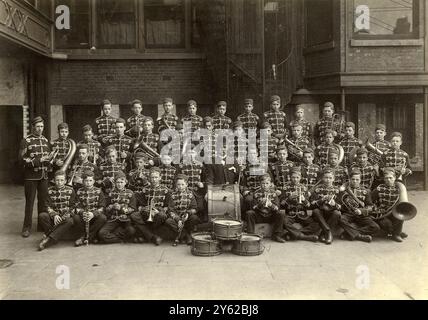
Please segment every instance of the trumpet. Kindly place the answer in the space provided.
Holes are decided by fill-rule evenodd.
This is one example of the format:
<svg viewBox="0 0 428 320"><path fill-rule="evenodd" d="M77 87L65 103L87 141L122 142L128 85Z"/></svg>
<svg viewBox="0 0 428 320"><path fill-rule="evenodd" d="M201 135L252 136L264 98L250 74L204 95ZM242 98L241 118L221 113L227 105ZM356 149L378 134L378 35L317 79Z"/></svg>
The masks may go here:
<svg viewBox="0 0 428 320"><path fill-rule="evenodd" d="M302 188L300 184L298 187L298 203L299 205L303 203L302 197L303 198L302 192Z"/></svg>
<svg viewBox="0 0 428 320"><path fill-rule="evenodd" d="M59 151L60 150L56 148L48 155L49 163L49 164L53 164L55 160L58 155Z"/></svg>
<svg viewBox="0 0 428 320"><path fill-rule="evenodd" d="M155 213L153 213L153 208L154 210L153 206L154 196L153 196L150 201L149 212L149 216L147 220L147 222L153 222L153 218L155 215Z"/></svg>

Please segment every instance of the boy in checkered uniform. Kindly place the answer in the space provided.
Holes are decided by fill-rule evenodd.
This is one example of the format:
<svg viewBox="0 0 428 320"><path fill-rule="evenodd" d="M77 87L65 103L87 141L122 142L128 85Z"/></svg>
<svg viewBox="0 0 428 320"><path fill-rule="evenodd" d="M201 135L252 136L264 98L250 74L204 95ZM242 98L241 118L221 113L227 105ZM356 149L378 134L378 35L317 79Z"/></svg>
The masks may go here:
<svg viewBox="0 0 428 320"><path fill-rule="evenodd" d="M250 233L255 233L255 223L273 223L273 231L272 240L282 243L286 242L282 238L283 232L283 228L285 213L279 210L279 200L274 186L271 181L271 177L267 174L260 177L260 188L255 191L249 210L246 212L247 232Z"/></svg>
<svg viewBox="0 0 428 320"><path fill-rule="evenodd" d="M131 190L135 192L141 192L144 188L148 186L149 182L149 169L146 168L145 155L141 152L137 152L134 157L135 159L135 168L130 171L128 175L128 185Z"/></svg>
<svg viewBox="0 0 428 320"><path fill-rule="evenodd" d="M339 187L348 181L348 172L347 168L340 165L339 162L339 154L336 150L332 150L329 154L328 159L328 164L324 167L330 169L334 172L335 179L334 180L334 186Z"/></svg>
<svg viewBox="0 0 428 320"><path fill-rule="evenodd" d="M375 188L372 193L372 199L374 204L373 213L374 218L382 230L386 232L388 237L397 242L402 242L406 235L402 231L404 221L396 219L391 213L393 206L399 201L400 191L396 184L396 172L395 168L383 168L384 183Z"/></svg>
<svg viewBox="0 0 428 320"><path fill-rule="evenodd" d="M248 140L247 140L243 125L241 121L235 121L233 124L234 136L235 134L234 141L234 145L235 157L237 161L238 164L242 165L246 163L247 155Z"/></svg>
<svg viewBox="0 0 428 320"><path fill-rule="evenodd" d="M381 152L384 153L390 149L391 145L389 141L385 140L386 132L386 126L383 124L377 124L377 125L375 129L375 140L372 142L373 146ZM370 150L368 155L369 157L369 161L374 165L380 165L381 161L381 155Z"/></svg>
<svg viewBox="0 0 428 320"><path fill-rule="evenodd" d="M335 108L333 103L328 101L324 103L322 110L322 116L320 120L315 124L314 129L314 139L315 145L319 145L323 143L324 137L326 133L326 130L335 130L337 129L332 127L334 126L333 119L333 115L335 111ZM343 133L340 132L334 132L334 137L339 136Z"/></svg>
<svg viewBox="0 0 428 320"><path fill-rule="evenodd" d="M104 144L106 147L113 146L117 150L119 159L117 160L121 163L126 167L128 162L131 158L132 138L124 134L125 128L126 123L124 119L118 118L115 124L115 134L113 135L107 136L102 139Z"/></svg>
<svg viewBox="0 0 428 320"><path fill-rule="evenodd" d="M286 146L280 146L277 150L277 155L278 161L271 165L271 171L274 179L273 180L275 185L279 190L283 191L286 184L290 179L290 170L294 167L294 163L288 160L287 161L288 153Z"/></svg>
<svg viewBox="0 0 428 320"><path fill-rule="evenodd" d="M312 216L319 224L322 230L320 239L327 244L331 244L333 240L333 235L331 230L333 230L337 227L341 217L341 206L337 201L337 197L339 193L339 189L333 185L335 177L334 176L334 171L330 169L324 169L322 176L322 183L315 187L310 197L310 201L312 209Z"/></svg>
<svg viewBox="0 0 428 320"><path fill-rule="evenodd" d="M362 141L357 138L354 136L355 132L355 124L352 122L347 122L345 125L345 135L343 138L339 143L343 148L344 150L344 158L342 163L345 167L349 167L354 161L354 159L350 159L350 154L352 157L353 151L362 146Z"/></svg>
<svg viewBox="0 0 428 320"><path fill-rule="evenodd" d="M117 152L113 145L105 149L105 153L106 161L99 166L100 178L97 183L102 189L104 193L109 193L113 187L115 174L121 171L125 168L123 164L117 162Z"/></svg>
<svg viewBox="0 0 428 320"><path fill-rule="evenodd" d="M315 158L322 169L325 165L329 164L328 163L329 155L332 152L338 152L338 147L335 145L334 140L334 132L330 129L326 129L324 135L322 144L318 145L315 150Z"/></svg>
<svg viewBox="0 0 428 320"><path fill-rule="evenodd" d="M70 167L67 175L70 180L75 191L82 187L83 183L83 173L86 171L91 171L98 177L98 170L97 166L92 163L88 161L88 153L89 147L85 144L79 144L77 148L77 158Z"/></svg>
<svg viewBox="0 0 428 320"><path fill-rule="evenodd" d="M150 117L145 117L142 124L143 128L143 131L139 138L135 140L134 145L138 145L142 142L143 142L149 147L155 151L157 152L159 149L159 142L160 138L158 134L157 133L153 133L154 126L154 122L152 118ZM147 151L140 147L137 147L137 149L133 151L135 152L140 151L145 154L145 162L152 166L154 165L154 160L153 160L148 156Z"/></svg>
<svg viewBox="0 0 428 320"><path fill-rule="evenodd" d="M289 127L293 129L293 126L297 124L301 125L302 129L302 133L301 136L304 137L310 141L310 144L312 144L313 134L313 126L311 122L307 121L304 117L304 109L302 105L297 105L295 108L295 119L290 122Z"/></svg>
<svg viewBox="0 0 428 320"><path fill-rule="evenodd" d="M393 132L391 135L391 148L386 151L382 157L381 166L381 170L384 170L386 168L394 168L397 180L401 180L406 177L412 174L412 171L410 165L409 156L404 150L400 149L402 142L402 134L399 132Z"/></svg>
<svg viewBox="0 0 428 320"><path fill-rule="evenodd" d="M312 146L310 140L307 136L302 136L302 124L296 122L290 126L291 132L291 137L288 139L296 146L290 145L292 144L287 145L288 150L290 155L290 160L297 164L301 163L303 159L303 150Z"/></svg>
<svg viewBox="0 0 428 320"><path fill-rule="evenodd" d="M140 100L136 99L131 102L132 107L131 108L133 115L126 120L126 127L128 128L125 133L127 135L131 137L131 138L135 138L139 136L141 134L142 130L142 125L145 117L142 113L142 103Z"/></svg>
<svg viewBox="0 0 428 320"><path fill-rule="evenodd" d="M114 188L106 195L106 211L107 221L99 231L99 239L105 243L119 243L125 240L131 239L135 235L135 230L131 224L130 215L137 209L135 196L132 190L126 188L127 180L124 172L120 171L115 174L114 182L115 184Z"/></svg>
<svg viewBox="0 0 428 320"><path fill-rule="evenodd" d="M194 194L187 187L187 176L179 174L177 175L175 183L176 189L169 194L167 202L168 204L168 217L165 223L168 227L172 229L180 241L191 245L192 241L190 235L196 225L200 223L200 219L197 215L197 203ZM173 245L177 245L175 241ZM181 233L179 233L181 228Z"/></svg>
<svg viewBox="0 0 428 320"><path fill-rule="evenodd" d="M273 136L279 139L281 139L285 137L287 133L286 127L287 123L286 114L282 111L280 111L281 104L280 97L276 95L270 96L270 105L271 109L263 114L263 118L264 122L268 122L271 125Z"/></svg>
<svg viewBox="0 0 428 320"><path fill-rule="evenodd" d="M362 147L356 151L356 161L351 166L351 170L359 170L361 174L360 178L361 180L361 186L369 190L371 190L372 185L376 176L378 168L370 163L368 160L368 150Z"/></svg>
<svg viewBox="0 0 428 320"><path fill-rule="evenodd" d="M40 243L38 247L39 251L41 251L48 247L57 243L60 239L60 237L73 227L73 216L76 203L76 196L73 188L65 185L66 181L66 174L62 171L56 171L54 180L56 184L48 189L48 195L46 205L46 211L39 214L39 221L45 235L43 240Z"/></svg>
<svg viewBox="0 0 428 320"><path fill-rule="evenodd" d="M93 139L93 133L92 128L90 125L86 125L82 128L84 140L78 142L77 146L84 144L88 146L88 161L96 165L98 165L102 162L101 153L102 152L101 143L96 140Z"/></svg>
<svg viewBox="0 0 428 320"><path fill-rule="evenodd" d="M75 241L75 246L80 246L84 244L86 240L90 243L96 241L97 233L105 223L108 220L104 214L104 208L106 205L105 197L101 189L94 186L95 180L93 171L85 171L82 176L83 182L83 186L76 192L77 198L76 213L73 217L75 227L79 232L81 236ZM85 224L89 222L89 238L85 240Z"/></svg>
<svg viewBox="0 0 428 320"><path fill-rule="evenodd" d="M342 214L340 222L340 225L344 231L342 235L350 240L357 240L365 242L372 242L372 235L376 234L381 229L371 216L372 208L372 203L370 191L360 184L361 180L361 171L354 169L350 175L350 182L345 185L344 188L339 195L339 199L352 199L353 195L358 201L354 200L345 200L345 203L341 202L342 210Z"/></svg>
<svg viewBox="0 0 428 320"><path fill-rule="evenodd" d="M112 105L110 101L106 99L102 102L101 107L102 115L99 117L95 119L96 139L101 143L103 138L109 135L113 135L115 132L115 128L116 118L112 116L111 117Z"/></svg>
<svg viewBox="0 0 428 320"><path fill-rule="evenodd" d="M169 129L175 129L176 125L179 120L177 116L172 113L173 107L173 102L172 98L164 98L163 103L164 114L160 117L157 120L158 130L159 134L162 130Z"/></svg>
<svg viewBox="0 0 428 320"><path fill-rule="evenodd" d="M156 167L152 167L150 170L150 185L144 188L141 192L136 194L138 211L134 212L131 216L132 221L137 229L137 232L141 234L143 238L139 238L140 242L147 241L153 242L156 245L160 245L163 239L155 234L157 229L164 224L167 218L166 209L167 205L166 201L169 191L166 187L161 185L161 178L160 169ZM152 221L148 221L150 216Z"/></svg>
<svg viewBox="0 0 428 320"><path fill-rule="evenodd" d="M177 169L176 167L172 165L172 159L170 155L166 154L162 154L161 157L161 164L159 167L161 174L161 184L171 190L172 190L174 186L174 182L177 174Z"/></svg>
<svg viewBox="0 0 428 320"><path fill-rule="evenodd" d="M258 142L259 150L263 151L266 145L267 145L268 156L268 160L270 164L275 162L277 160L276 155L277 150L279 143L279 139L273 135L272 125L270 123L266 122L261 125L261 129L266 131L266 135L264 135L260 134L260 137L257 142Z"/></svg>
<svg viewBox="0 0 428 320"><path fill-rule="evenodd" d="M253 99L245 99L244 102L244 110L245 112L239 115L238 114L237 120L241 122L244 130L248 133L248 129L257 129L260 119L258 115L253 113L252 111L254 107L253 104Z"/></svg>
<svg viewBox="0 0 428 320"><path fill-rule="evenodd" d="M219 101L216 106L216 113L212 118L212 122L213 128L214 130L219 129L229 129L232 123L232 120L228 117L226 116L227 104L225 101Z"/></svg>
<svg viewBox="0 0 428 320"><path fill-rule="evenodd" d="M53 150L58 150L58 153L56 158L54 162L53 170L55 171L59 169L64 163L71 148L72 141L73 140L68 138L69 132L69 128L67 124L68 123L60 123L57 128L58 130L59 138L52 141L51 144Z"/></svg>
<svg viewBox="0 0 428 320"><path fill-rule="evenodd" d="M185 122L190 122L190 128L193 133L195 131L202 127L203 122L203 118L201 116L197 115L197 102L194 100L189 100L187 103L187 115L183 117L181 121L184 125Z"/></svg>
<svg viewBox="0 0 428 320"><path fill-rule="evenodd" d="M321 170L320 166L317 166L319 165L313 163L314 159L314 153L312 149L310 148L306 148L308 149L303 150L303 165L301 166L302 182L308 189L310 189L318 182Z"/></svg>

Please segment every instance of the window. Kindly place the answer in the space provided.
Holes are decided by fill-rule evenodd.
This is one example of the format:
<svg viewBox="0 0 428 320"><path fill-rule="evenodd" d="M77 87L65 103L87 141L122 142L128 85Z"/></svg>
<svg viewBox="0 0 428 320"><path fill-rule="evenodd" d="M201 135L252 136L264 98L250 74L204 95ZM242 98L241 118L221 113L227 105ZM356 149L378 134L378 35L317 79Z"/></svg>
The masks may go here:
<svg viewBox="0 0 428 320"><path fill-rule="evenodd" d="M369 38L386 39L390 38L405 39L418 37L418 26L419 0L354 0L354 21L357 22L359 17L361 20L364 13L367 17L364 23L354 23L354 38ZM365 12L361 6L366 6Z"/></svg>
<svg viewBox="0 0 428 320"><path fill-rule="evenodd" d="M96 40L98 48L135 48L136 44L135 4L133 0L123 0L119 1L111 0L97 0L96 5L96 9L97 33Z"/></svg>
<svg viewBox="0 0 428 320"><path fill-rule="evenodd" d="M144 0L144 16L145 42L146 48L183 48L185 45L185 8L183 0Z"/></svg>
<svg viewBox="0 0 428 320"><path fill-rule="evenodd" d="M90 11L89 0L58 0L54 2L56 6L61 5L65 5L69 7L70 11L70 23L71 27L69 30L65 29L61 30L55 29L55 38L56 48L61 49L65 49L90 48L90 27L89 23Z"/></svg>
<svg viewBox="0 0 428 320"><path fill-rule="evenodd" d="M331 0L305 0L306 14L306 46L309 47L325 43L331 42L333 39L333 4Z"/></svg>

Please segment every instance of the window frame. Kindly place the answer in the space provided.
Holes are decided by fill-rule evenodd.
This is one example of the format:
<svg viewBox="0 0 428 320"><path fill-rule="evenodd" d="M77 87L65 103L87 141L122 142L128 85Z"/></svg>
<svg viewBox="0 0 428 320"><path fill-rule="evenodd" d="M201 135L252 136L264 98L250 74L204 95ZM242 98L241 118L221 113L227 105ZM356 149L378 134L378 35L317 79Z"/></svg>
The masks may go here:
<svg viewBox="0 0 428 320"><path fill-rule="evenodd" d="M331 49L335 47L334 37L335 37L334 33L335 19L334 13L335 7L335 2L332 0L330 0L331 10L330 15L331 13L331 22L330 26L331 37L329 40L325 40L319 43L313 44L308 44L308 29L309 31L308 24L308 1L304 0L303 4L304 6L304 52L306 53L314 51L319 51Z"/></svg>

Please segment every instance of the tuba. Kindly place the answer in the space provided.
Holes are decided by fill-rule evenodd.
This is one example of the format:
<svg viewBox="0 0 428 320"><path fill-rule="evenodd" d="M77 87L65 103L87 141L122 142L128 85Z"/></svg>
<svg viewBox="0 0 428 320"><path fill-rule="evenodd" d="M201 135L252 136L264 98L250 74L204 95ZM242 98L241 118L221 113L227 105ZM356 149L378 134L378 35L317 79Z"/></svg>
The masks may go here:
<svg viewBox="0 0 428 320"><path fill-rule="evenodd" d="M141 149L142 150L147 154L150 159L156 158L160 158L160 154L148 146L145 142L141 140L136 142L133 147L134 151L134 156L137 151L137 149Z"/></svg>
<svg viewBox="0 0 428 320"><path fill-rule="evenodd" d="M65 172L66 172L70 165L73 159L76 152L76 144L73 139L69 139L70 145L70 147L64 160L64 162L62 166L61 166L59 170Z"/></svg>
<svg viewBox="0 0 428 320"><path fill-rule="evenodd" d="M344 159L344 150L342 146L336 143L334 143L334 145L339 152L339 156L338 161L340 165Z"/></svg>

